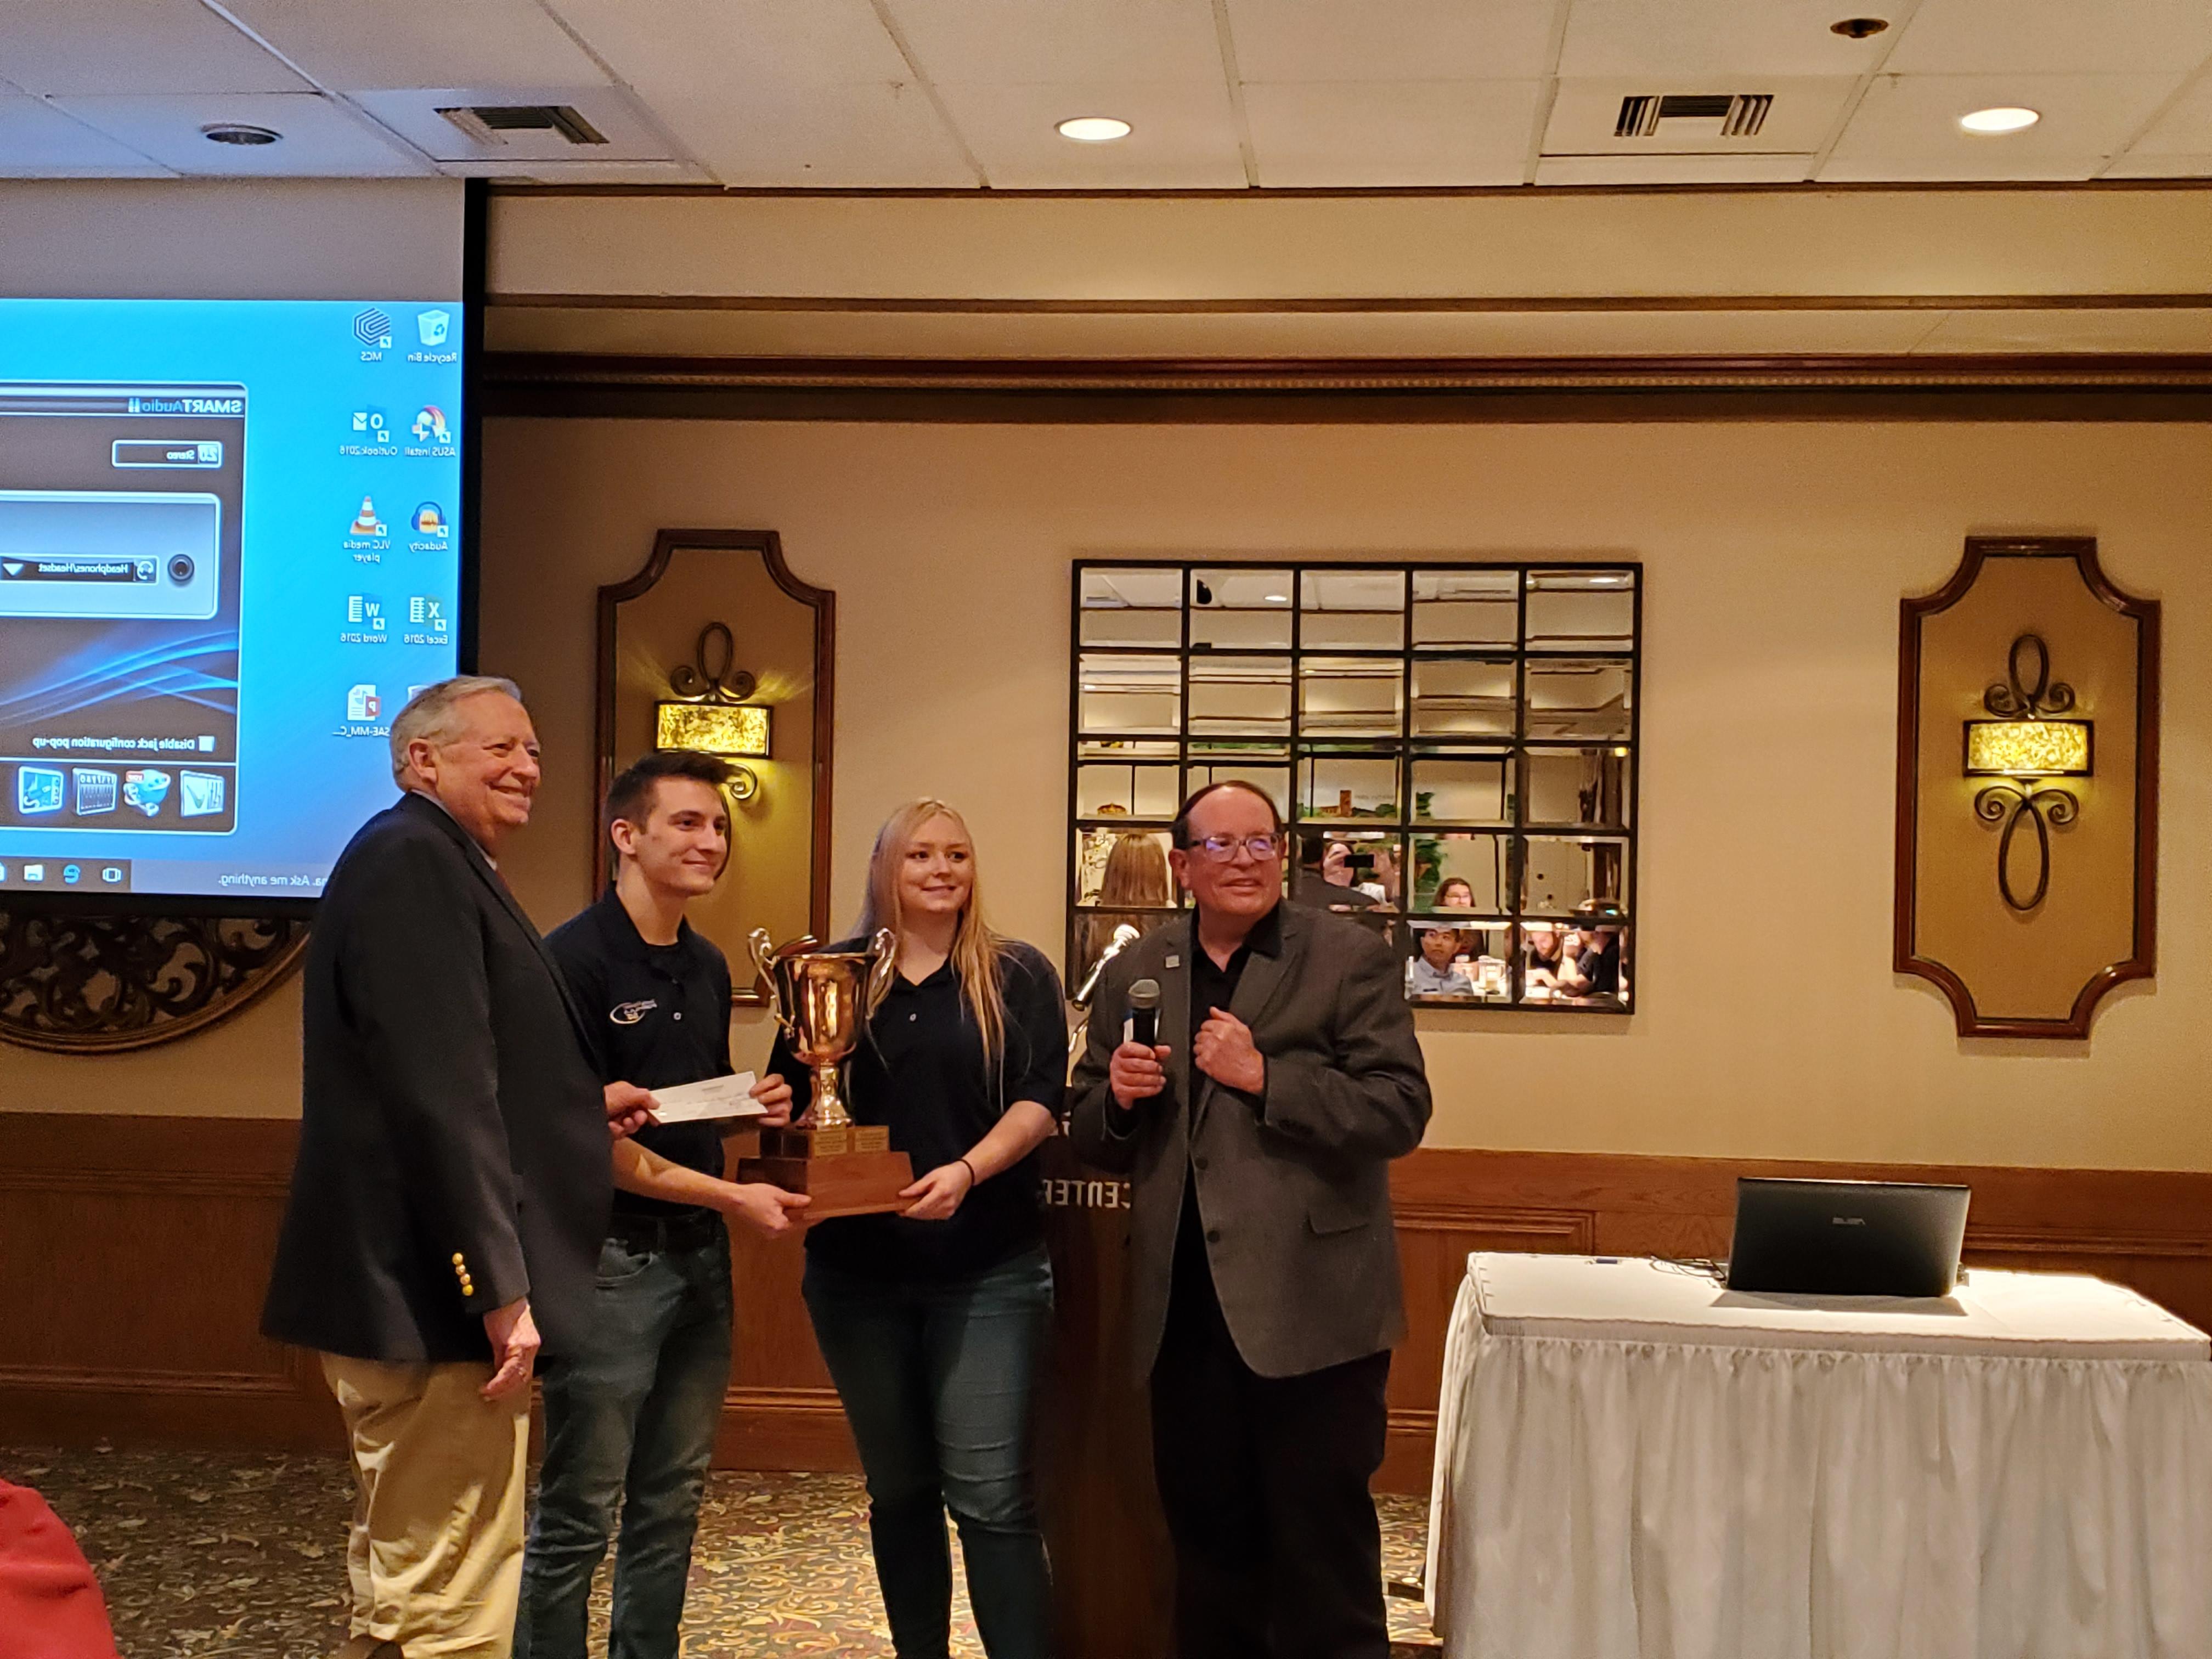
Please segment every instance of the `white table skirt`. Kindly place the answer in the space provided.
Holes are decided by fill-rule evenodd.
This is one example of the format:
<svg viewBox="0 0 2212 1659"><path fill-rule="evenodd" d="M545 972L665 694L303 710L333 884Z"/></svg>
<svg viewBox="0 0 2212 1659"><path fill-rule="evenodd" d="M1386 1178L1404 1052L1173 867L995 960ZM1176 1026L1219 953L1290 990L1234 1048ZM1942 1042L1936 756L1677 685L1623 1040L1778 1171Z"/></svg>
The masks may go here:
<svg viewBox="0 0 2212 1659"><path fill-rule="evenodd" d="M1451 1659L2204 1659L2212 1655L2212 1367L2202 1337L2130 1293L2093 1280L1979 1272L1942 1315L1910 1303L1860 1314L1792 1298L1735 1298L1656 1264L1476 1255L1460 1291L1447 1344L1430 1534L1429 1606ZM1599 1290L1580 1310L1559 1273L1577 1262ZM1484 1263L1494 1264L1490 1300L1504 1312L1485 1315ZM1547 1288L1568 1316L1544 1318Z"/></svg>

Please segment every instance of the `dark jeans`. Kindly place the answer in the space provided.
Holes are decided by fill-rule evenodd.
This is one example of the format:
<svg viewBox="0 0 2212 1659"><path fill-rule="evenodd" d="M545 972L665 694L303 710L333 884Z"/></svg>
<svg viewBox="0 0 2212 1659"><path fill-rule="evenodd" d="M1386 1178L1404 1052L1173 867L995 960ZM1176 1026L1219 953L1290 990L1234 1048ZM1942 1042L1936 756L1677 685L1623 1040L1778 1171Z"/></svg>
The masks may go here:
<svg viewBox="0 0 2212 1659"><path fill-rule="evenodd" d="M1050 1263L1041 1247L969 1279L942 1283L896 1281L854 1274L809 1257L803 1290L819 1346L840 1394L858 1446L871 1501L870 1529L878 1580L898 1659L946 1659L952 1582L945 1515L949 1509L960 1532L969 1595L982 1644L990 1659L1042 1659L1050 1652L1050 1584L1045 1550L1030 1492L1030 1417L1033 1382L1053 1304Z"/></svg>
<svg viewBox="0 0 2212 1659"><path fill-rule="evenodd" d="M708 1243L642 1253L611 1237L603 1245L588 1345L544 1370L545 1456L526 1554L515 1659L584 1659L590 1586L620 1513L609 1650L611 1659L675 1659L696 1520L730 1366L732 1299L727 1235L717 1225Z"/></svg>
<svg viewBox="0 0 2212 1659"><path fill-rule="evenodd" d="M1387 1659L1389 1641L1382 1595L1379 1527L1368 1483L1382 1459L1387 1424L1388 1351L1304 1375L1273 1379L1254 1373L1237 1352L1208 1275L1178 1272L1166 1328L1151 1380L1155 1474L1176 1559L1176 1621L1180 1659Z"/></svg>

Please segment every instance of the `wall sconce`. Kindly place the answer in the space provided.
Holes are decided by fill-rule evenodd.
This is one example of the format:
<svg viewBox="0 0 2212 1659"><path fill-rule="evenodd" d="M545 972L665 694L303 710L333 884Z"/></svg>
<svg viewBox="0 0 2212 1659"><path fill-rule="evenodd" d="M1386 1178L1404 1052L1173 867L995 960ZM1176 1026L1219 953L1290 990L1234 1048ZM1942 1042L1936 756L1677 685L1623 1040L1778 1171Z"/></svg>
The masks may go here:
<svg viewBox="0 0 2212 1659"><path fill-rule="evenodd" d="M2039 636L2029 632L2015 638L2008 657L2008 683L1992 683L1984 694L1984 707L1995 720L1966 721L1964 726L1965 775L1995 776L2005 781L1983 787L1974 797L1974 812L1983 822L2005 823L1996 854L1999 892L2008 908L2021 914L2035 910L2047 894L2051 869L2049 827L2070 825L2079 816L2080 801L2072 791L2047 785L2048 778L2092 775L2094 722L2058 718L2075 708L2075 693L2069 684L2051 680L2048 647ZM2039 845L2038 876L2033 893L2023 902L2014 890L2009 863L2012 842L2024 821L2033 826ZM2021 667L2024 655L2033 661L2033 683L2030 686Z"/></svg>
<svg viewBox="0 0 2212 1659"><path fill-rule="evenodd" d="M655 744L659 749L689 749L733 761L769 758L771 752L771 711L768 706L746 702L757 686L753 674L734 667L734 639L726 624L713 621L702 630L696 647L696 664L679 665L669 674L672 698L655 704ZM730 793L739 802L757 795L760 780L749 767L733 763ZM714 661L710 663L710 648L719 642Z"/></svg>

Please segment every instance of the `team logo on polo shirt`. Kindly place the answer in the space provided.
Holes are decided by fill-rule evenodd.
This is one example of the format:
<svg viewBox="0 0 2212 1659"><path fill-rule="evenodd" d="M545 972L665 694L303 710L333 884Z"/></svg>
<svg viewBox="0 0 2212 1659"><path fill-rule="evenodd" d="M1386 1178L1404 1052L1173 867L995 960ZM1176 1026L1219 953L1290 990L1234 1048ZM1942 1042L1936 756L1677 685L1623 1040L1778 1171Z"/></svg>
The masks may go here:
<svg viewBox="0 0 2212 1659"><path fill-rule="evenodd" d="M656 1000L645 1000L624 1003L611 1010L609 1016L611 1022L619 1025L633 1025L641 1022L646 1013L659 1006Z"/></svg>

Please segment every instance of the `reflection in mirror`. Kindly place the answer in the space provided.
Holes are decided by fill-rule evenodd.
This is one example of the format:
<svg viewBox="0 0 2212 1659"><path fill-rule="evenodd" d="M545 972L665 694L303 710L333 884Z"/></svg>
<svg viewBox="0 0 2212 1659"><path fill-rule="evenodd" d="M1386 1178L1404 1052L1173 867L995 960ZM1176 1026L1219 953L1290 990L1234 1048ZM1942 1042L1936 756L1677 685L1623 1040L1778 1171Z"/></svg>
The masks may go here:
<svg viewBox="0 0 2212 1659"><path fill-rule="evenodd" d="M1085 646L1180 647L1181 642L1182 573L1177 569L1093 568L1081 572L1080 641Z"/></svg>
<svg viewBox="0 0 2212 1659"><path fill-rule="evenodd" d="M1601 903L1625 909L1630 897L1626 891L1626 844L1625 841L1534 835L1526 838L1521 910L1528 915L1564 916L1587 904Z"/></svg>
<svg viewBox="0 0 2212 1659"><path fill-rule="evenodd" d="M1179 730L1181 705L1181 665L1177 657L1121 655L1085 653L1079 660L1080 727L1085 733L1174 734Z"/></svg>
<svg viewBox="0 0 2212 1659"><path fill-rule="evenodd" d="M1077 832L1077 859L1082 884L1077 911L1076 960L1080 967L1077 988L1109 955L1172 918L1177 901L1168 856L1170 839L1165 831L1119 831L1092 828Z"/></svg>
<svg viewBox="0 0 2212 1659"><path fill-rule="evenodd" d="M1190 641L1194 649L1287 649L1291 642L1291 572L1238 568L1193 570L1190 578Z"/></svg>
<svg viewBox="0 0 2212 1659"><path fill-rule="evenodd" d="M1406 574L1402 569L1376 571L1304 571L1300 580L1300 650L1401 650L1405 635Z"/></svg>
<svg viewBox="0 0 2212 1659"><path fill-rule="evenodd" d="M1595 652L1626 651L1633 647L1634 615L1633 574L1624 569L1554 570L1531 572L1528 582L1526 645L1528 649Z"/></svg>
<svg viewBox="0 0 2212 1659"><path fill-rule="evenodd" d="M1172 764L1154 765L1094 762L1078 765L1077 811L1079 817L1127 816L1143 818L1172 818L1179 805L1176 768Z"/></svg>
<svg viewBox="0 0 2212 1659"><path fill-rule="evenodd" d="M1592 738L1626 740L1632 736L1631 665L1623 659L1531 659L1527 665L1527 736L1530 738Z"/></svg>
<svg viewBox="0 0 2212 1659"><path fill-rule="evenodd" d="M1394 910L1403 908L1404 848L1401 838L1392 831L1346 830L1303 830L1296 836L1297 865L1291 892L1304 902L1322 907L1363 911L1377 906Z"/></svg>
<svg viewBox="0 0 2212 1659"><path fill-rule="evenodd" d="M1278 813L1286 818L1291 816L1289 800L1290 772L1286 767L1258 767L1237 764L1212 763L1190 765L1185 775L1183 794L1184 798L1215 783L1233 781L1246 783L1261 791L1274 805Z"/></svg>
<svg viewBox="0 0 2212 1659"><path fill-rule="evenodd" d="M1618 913L1602 906L1594 906L1567 921L1527 921L1521 925L1522 1000L1525 1004L1575 1006L1626 1010L1630 1005L1628 927L1616 920Z"/></svg>
<svg viewBox="0 0 2212 1659"><path fill-rule="evenodd" d="M1411 974L1423 924L1462 923L1453 982L1412 994L1425 1000L1522 1001L1524 925L1540 957L1568 928L1613 944L1583 980L1540 969L1526 981L1529 997L1564 1007L1625 1012L1628 915L1634 858L1641 570L1635 563L1275 563L1249 568L1219 560L1077 567L1076 729L1071 736L1078 865L1069 881L1068 982L1074 985L1110 940L1174 913L1173 903L1101 902L1105 860L1119 839L1159 828L1188 791L1231 777L1256 786L1291 815L1291 896L1340 908L1385 939Z"/></svg>
<svg viewBox="0 0 2212 1659"><path fill-rule="evenodd" d="M1510 1001L1510 924L1468 919L1447 921L1426 921L1412 923L1413 947L1405 964L1407 994L1418 1000L1472 1003L1504 1003Z"/></svg>
<svg viewBox="0 0 2212 1659"><path fill-rule="evenodd" d="M1510 756L1502 753L1426 757L1413 761L1413 813L1416 822L1509 825L1513 818Z"/></svg>
<svg viewBox="0 0 2212 1659"><path fill-rule="evenodd" d="M1188 729L1193 736L1243 737L1255 736L1288 739L1291 726L1291 680L1288 657L1194 657L1190 662Z"/></svg>
<svg viewBox="0 0 2212 1659"><path fill-rule="evenodd" d="M1413 847L1415 908L1423 910L1465 908L1488 915L1502 915L1509 912L1510 840L1507 836L1449 832L1437 836L1416 836Z"/></svg>
<svg viewBox="0 0 2212 1659"><path fill-rule="evenodd" d="M1413 639L1416 647L1492 647L1510 651L1517 642L1519 573L1512 570L1416 571L1413 579Z"/></svg>
<svg viewBox="0 0 2212 1659"><path fill-rule="evenodd" d="M1400 734L1403 687L1401 661L1343 658L1300 657L1300 735L1311 740L1359 735L1396 738Z"/></svg>
<svg viewBox="0 0 2212 1659"><path fill-rule="evenodd" d="M1398 791L1398 763L1395 758L1328 754L1308 755L1300 769L1300 818L1395 817Z"/></svg>
<svg viewBox="0 0 2212 1659"><path fill-rule="evenodd" d="M1512 663L1442 659L1420 659L1413 666L1414 736L1466 735L1512 737L1515 732L1516 668Z"/></svg>
<svg viewBox="0 0 2212 1659"><path fill-rule="evenodd" d="M1624 745L1576 749L1528 750L1527 762L1528 806L1527 821L1532 824L1626 830L1630 821L1627 790L1629 750Z"/></svg>

